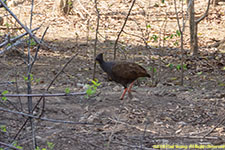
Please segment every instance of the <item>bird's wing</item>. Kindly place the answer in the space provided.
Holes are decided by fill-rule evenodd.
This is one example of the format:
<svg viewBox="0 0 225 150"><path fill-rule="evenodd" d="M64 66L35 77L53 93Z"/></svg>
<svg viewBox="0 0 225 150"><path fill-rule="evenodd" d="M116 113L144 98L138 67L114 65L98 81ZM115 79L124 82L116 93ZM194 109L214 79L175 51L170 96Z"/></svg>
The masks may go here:
<svg viewBox="0 0 225 150"><path fill-rule="evenodd" d="M115 63L117 64L113 65L112 70L113 75L119 78L124 78L130 80L134 80L139 77L143 76L147 73L145 69L139 65L134 63L126 62L122 62L120 63Z"/></svg>

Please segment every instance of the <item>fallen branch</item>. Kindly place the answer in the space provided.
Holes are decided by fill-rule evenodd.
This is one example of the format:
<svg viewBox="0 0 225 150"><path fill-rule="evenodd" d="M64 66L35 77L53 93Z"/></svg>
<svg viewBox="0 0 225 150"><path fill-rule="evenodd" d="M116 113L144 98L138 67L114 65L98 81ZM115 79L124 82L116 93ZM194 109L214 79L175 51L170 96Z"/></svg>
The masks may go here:
<svg viewBox="0 0 225 150"><path fill-rule="evenodd" d="M208 136L210 134L220 125L225 121L225 117L223 117L223 119L215 126L209 131L204 135L204 137Z"/></svg>
<svg viewBox="0 0 225 150"><path fill-rule="evenodd" d="M0 44L0 48L1 48L6 45L10 42L14 42L26 35L29 33L26 33L28 32L24 33L12 39L10 39L10 41L7 40L3 42ZM36 28L31 30L31 32L38 30L40 27L38 27ZM2 53L1 51L0 54Z"/></svg>
<svg viewBox="0 0 225 150"><path fill-rule="evenodd" d="M87 93L85 92L78 92L74 93L67 93L69 94L65 93L61 93L51 94L47 93L39 94L6 94L2 95L2 93L0 96L3 97L51 97L66 96L73 96L80 95L84 95Z"/></svg>
<svg viewBox="0 0 225 150"><path fill-rule="evenodd" d="M38 40L34 34L32 33L30 29L20 22L20 21L16 16L7 6L2 0L0 0L0 2L2 5L11 15L21 26L34 40L36 43L40 44L39 40Z"/></svg>
<svg viewBox="0 0 225 150"><path fill-rule="evenodd" d="M11 113L20 115L25 116L27 117L41 120L46 121L57 123L71 124L84 125L103 125L105 124L97 123L99 124L94 123L82 122L75 122L71 121L59 120L51 119L43 117L36 116L29 114L21 112L11 110L0 107L0 111L3 111Z"/></svg>
<svg viewBox="0 0 225 150"><path fill-rule="evenodd" d="M7 147L11 149L18 150L22 150L15 147L10 144L5 144L7 143L0 142L0 146L1 145L5 147Z"/></svg>
<svg viewBox="0 0 225 150"><path fill-rule="evenodd" d="M181 136L174 136L170 135L172 136L156 136L151 138L154 139L166 139L177 138L181 138L196 139L205 139L216 140L221 139L219 137L211 136L212 137L198 136L191 136L187 135Z"/></svg>

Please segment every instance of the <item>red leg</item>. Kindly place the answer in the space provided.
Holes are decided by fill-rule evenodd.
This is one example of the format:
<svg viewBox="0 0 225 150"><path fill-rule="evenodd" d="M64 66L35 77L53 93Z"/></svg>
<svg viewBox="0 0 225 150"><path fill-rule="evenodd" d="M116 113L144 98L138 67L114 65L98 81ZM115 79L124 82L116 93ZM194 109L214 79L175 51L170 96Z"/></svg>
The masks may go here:
<svg viewBox="0 0 225 150"><path fill-rule="evenodd" d="M133 81L128 88L128 92L131 92L131 89L134 83L134 81Z"/></svg>
<svg viewBox="0 0 225 150"><path fill-rule="evenodd" d="M123 99L127 91L127 88L125 88L122 95L121 94L120 100L124 100Z"/></svg>

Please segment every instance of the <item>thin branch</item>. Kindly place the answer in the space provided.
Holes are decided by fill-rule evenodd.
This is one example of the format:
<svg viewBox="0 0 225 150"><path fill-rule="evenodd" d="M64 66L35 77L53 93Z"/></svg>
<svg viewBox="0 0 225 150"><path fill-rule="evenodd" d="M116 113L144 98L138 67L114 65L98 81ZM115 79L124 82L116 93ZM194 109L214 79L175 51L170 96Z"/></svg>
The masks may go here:
<svg viewBox="0 0 225 150"><path fill-rule="evenodd" d="M197 20L194 22L197 24L201 21L207 16L209 9L210 4L210 0L208 0L208 3L207 8L204 14Z"/></svg>
<svg viewBox="0 0 225 150"><path fill-rule="evenodd" d="M210 136L212 137L198 136L193 136L185 135L187 136L183 135L184 136L180 135L182 136L165 135L166 136L155 136L151 138L154 139L164 139L179 138L180 139L181 138L196 139L206 139L215 140L220 139L220 137Z"/></svg>
<svg viewBox="0 0 225 150"><path fill-rule="evenodd" d="M77 56L79 52L78 52L74 54L70 59L63 67L55 76L47 88L46 91L50 90L49 89L57 78L63 71L72 60Z"/></svg>
<svg viewBox="0 0 225 150"><path fill-rule="evenodd" d="M204 135L204 137L208 136L210 134L220 125L225 121L225 117L223 117L223 119L215 126L208 132Z"/></svg>
<svg viewBox="0 0 225 150"><path fill-rule="evenodd" d="M74 54L70 59L63 67L56 75L51 82L47 88L46 90L47 92L52 85L56 79L66 67L73 59L74 57L78 55L78 52ZM17 138L19 134L25 126L28 121L28 119L27 119L20 128L18 132L16 134L13 139L13 141ZM42 100L43 100L43 105L45 105L45 102L44 97L41 97L38 101L33 108L32 112L35 110ZM42 112L41 114L43 114Z"/></svg>
<svg viewBox="0 0 225 150"><path fill-rule="evenodd" d="M24 24L22 24L18 18L16 16L7 6L2 0L0 0L0 2L2 5L11 15L21 26L23 28L24 28L25 31L34 39L36 43L40 44L39 40L37 39L35 35L31 32L31 30L27 28Z"/></svg>
<svg viewBox="0 0 225 150"><path fill-rule="evenodd" d="M12 39L10 39L10 43L14 42L28 34L27 32L25 33L24 33ZM0 44L0 48L1 48L9 43L9 41L7 40L5 41ZM38 30L40 27L38 27L36 28L31 30L31 32ZM0 53L1 54L2 54L2 50Z"/></svg>
<svg viewBox="0 0 225 150"><path fill-rule="evenodd" d="M3 147L7 147L11 149L18 150L22 150L15 147L11 145L13 144L8 144L1 142L0 141L0 145L5 146Z"/></svg>
<svg viewBox="0 0 225 150"><path fill-rule="evenodd" d="M87 93L85 92L77 92L73 93L67 93L69 94L65 93L61 93L51 94L46 93L40 94L8 94L0 95L0 97L51 97L66 96L73 96L80 95L84 95Z"/></svg>
<svg viewBox="0 0 225 150"><path fill-rule="evenodd" d="M41 45L39 44L36 51L34 58L31 64L30 69L31 70L37 58L39 50ZM41 44L43 40L45 35L46 34L49 27L49 25L45 30L40 41Z"/></svg>
<svg viewBox="0 0 225 150"><path fill-rule="evenodd" d="M25 116L31 118L38 119L44 121L52 122L57 123L71 124L82 125L105 125L100 123L95 123L81 122L67 121L63 120L59 120L51 119L44 117L34 116L34 115L21 112L11 110L0 107L0 111L3 111L11 113L20 115Z"/></svg>
<svg viewBox="0 0 225 150"><path fill-rule="evenodd" d="M27 73L28 77L27 84L27 94L32 94L31 79L31 73L32 67L34 63L31 62L31 57L32 59L30 51L30 45L32 37L33 36L29 35L28 48L28 68ZM33 148L34 150L38 147L37 146L35 131L35 121L34 123L33 118L29 117L32 133L32 142ZM32 97L28 96L27 98L28 102L27 100L28 110L29 114L33 115L33 104ZM32 25L33 13L34 0L31 0L31 4L30 21L30 30L32 29ZM40 45L40 43L37 44ZM35 62L35 60L32 61Z"/></svg>
<svg viewBox="0 0 225 150"><path fill-rule="evenodd" d="M142 138L141 139L141 147L140 145L141 148L139 149L143 150L143 143L146 132L148 124L149 124L149 120L147 120L145 126ZM147 118L146 117L146 119L147 119Z"/></svg>
<svg viewBox="0 0 225 150"><path fill-rule="evenodd" d="M94 50L94 54L93 59L94 63L93 76L93 81L95 79L96 65L96 60L95 62L96 54L97 46L98 38L99 24L100 16L97 3L98 3L97 0L95 0L95 7L97 15L97 21L96 30L95 37Z"/></svg>
<svg viewBox="0 0 225 150"><path fill-rule="evenodd" d="M127 22L128 18L130 15L132 9L134 5L136 0L133 0L133 1L130 8L126 17L123 25L118 35L114 45L114 61L116 58L116 50L118 41L121 34L122 33L125 26Z"/></svg>

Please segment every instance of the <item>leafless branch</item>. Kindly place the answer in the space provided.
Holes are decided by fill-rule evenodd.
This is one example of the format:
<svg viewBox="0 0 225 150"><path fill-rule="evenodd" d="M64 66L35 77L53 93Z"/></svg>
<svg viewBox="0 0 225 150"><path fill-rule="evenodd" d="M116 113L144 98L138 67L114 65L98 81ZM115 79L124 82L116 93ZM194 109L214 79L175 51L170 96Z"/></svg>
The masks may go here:
<svg viewBox="0 0 225 150"><path fill-rule="evenodd" d="M63 67L56 75L50 83L46 90L47 92L49 89L57 78L63 71L67 66L75 57L76 56L77 56L79 52L78 52L74 54L70 59ZM22 130L28 121L28 119L27 119L20 128L18 132L16 134L13 139L13 141L17 138L19 134ZM43 105L45 105L45 102L44 97L41 97L38 101L33 108L32 112L35 110L42 100L43 100ZM43 114L42 112L41 114Z"/></svg>
<svg viewBox="0 0 225 150"><path fill-rule="evenodd" d="M16 16L7 6L2 0L0 0L0 2L3 6L11 15L21 26L23 28L24 28L25 31L34 39L36 43L40 44L39 40L37 39L35 35L31 32L31 30L27 28L24 24L22 24L18 18Z"/></svg>
<svg viewBox="0 0 225 150"><path fill-rule="evenodd" d="M97 0L95 0L95 7L97 15L97 21L96 30L95 37L94 50L94 54L93 59L94 63L93 76L93 81L95 79L96 65L96 60L95 62L96 55L97 45L98 39L99 25L100 16L97 3L98 3Z"/></svg>
<svg viewBox="0 0 225 150"><path fill-rule="evenodd" d="M0 146L1 145L5 147L7 147L11 149L18 150L22 150L15 147L10 144L5 144L7 143L0 142Z"/></svg>
<svg viewBox="0 0 225 150"><path fill-rule="evenodd" d="M63 71L72 60L77 56L79 52L78 52L74 54L63 67L55 76L51 82L50 83L46 90L47 92L49 89L57 78Z"/></svg>
<svg viewBox="0 0 225 150"><path fill-rule="evenodd" d="M210 0L208 0L208 3L207 8L204 14L197 20L194 22L197 24L201 21L207 16L209 9L210 4Z"/></svg>
<svg viewBox="0 0 225 150"><path fill-rule="evenodd" d="M26 33L28 32L24 33L12 39L10 39L10 43L14 42L26 35L29 33ZM0 44L0 48L1 48L9 43L9 41L7 40L5 41ZM40 27L38 27L36 28L31 30L31 32L38 30ZM0 54L4 53L2 51L1 50Z"/></svg>
<svg viewBox="0 0 225 150"><path fill-rule="evenodd" d="M44 121L52 122L57 123L71 124L84 125L105 125L100 123L99 124L84 122L77 122L71 121L59 120L51 119L44 117L34 116L34 115L21 112L11 110L0 107L0 111L3 111L11 113L20 115L32 118L37 119Z"/></svg>
<svg viewBox="0 0 225 150"><path fill-rule="evenodd" d="M183 135L179 136L173 135L175 136L171 135L167 135L163 136L155 136L151 138L156 139L164 139L179 138L180 139L181 138L196 139L209 139L214 140L221 139L219 137L211 136L212 137L198 136L193 136L185 135L187 136Z"/></svg>
<svg viewBox="0 0 225 150"><path fill-rule="evenodd" d="M118 35L117 34L117 38L114 45L114 61L116 58L116 53L117 45L119 38L121 34L122 33L127 21L129 16L130 16L131 11L134 5L136 0L133 0L133 1L130 8L126 17L123 25Z"/></svg>
<svg viewBox="0 0 225 150"><path fill-rule="evenodd" d="M208 136L210 134L220 125L225 121L225 117L223 117L223 119L215 126L209 131L204 135L204 137Z"/></svg>
<svg viewBox="0 0 225 150"><path fill-rule="evenodd" d="M65 93L61 93L51 94L46 93L40 94L10 94L0 95L2 97L51 97L66 96L73 96L80 95L84 95L87 93L85 92L78 92L74 93L67 93L69 94Z"/></svg>

